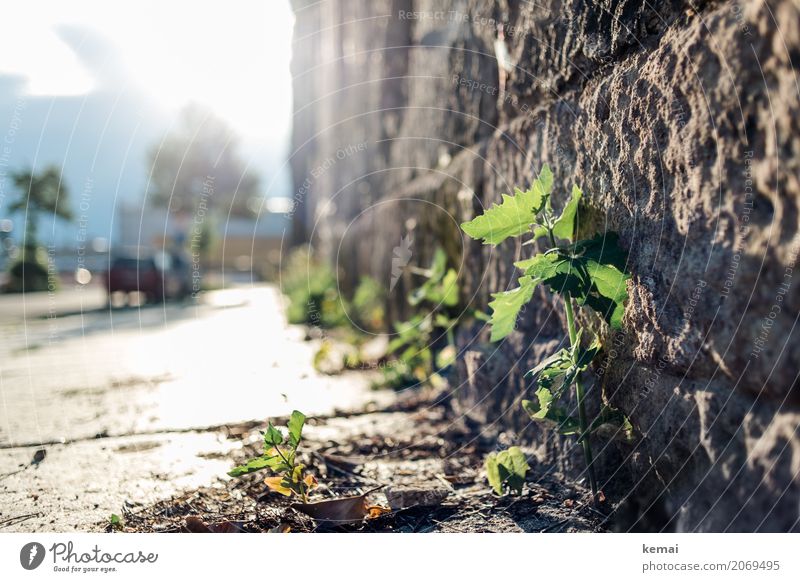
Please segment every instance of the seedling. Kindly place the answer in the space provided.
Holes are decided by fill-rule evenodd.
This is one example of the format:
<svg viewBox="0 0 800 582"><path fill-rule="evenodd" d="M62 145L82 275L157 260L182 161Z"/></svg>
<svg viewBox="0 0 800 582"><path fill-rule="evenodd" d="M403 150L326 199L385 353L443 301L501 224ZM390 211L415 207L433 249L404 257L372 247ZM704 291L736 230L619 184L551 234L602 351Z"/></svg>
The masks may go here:
<svg viewBox="0 0 800 582"><path fill-rule="evenodd" d="M124 524L122 518L118 515L112 513L108 519L110 528L116 530L121 530Z"/></svg>
<svg viewBox="0 0 800 582"><path fill-rule="evenodd" d="M587 418L584 387L581 376L601 350L601 341L589 330L576 323L572 301L580 308L588 307L600 314L613 329L620 329L627 293L626 253L618 246L618 236L611 231L585 240L575 241L578 208L582 192L579 187L573 185L572 194L557 218L551 206L553 175L546 164L527 192L516 188L513 196L503 194L501 203L493 206L473 220L461 225L466 235L495 246L510 237L519 237L530 232L534 235L525 245L545 238L547 250L514 264L523 272L518 287L509 291L493 294L491 319L491 341L500 340L513 331L519 312L531 299L536 286L543 283L553 292L562 296L570 344L544 360L527 374L535 378L536 400L523 400L523 407L534 421L550 423L564 435L577 435L583 449L594 499L597 500L597 485L589 436L600 427L618 421L618 430L630 437L631 426L623 414L606 407L590 425ZM579 418L574 418L567 409L558 405L574 385Z"/></svg>
<svg viewBox="0 0 800 582"><path fill-rule="evenodd" d="M296 410L292 412L287 426L288 438L270 422L266 431L262 433L264 438L264 454L248 461L245 465L237 466L228 473L233 478L265 469L268 469L277 475L265 479L265 484L272 490L288 497L294 496L301 499L304 503L308 501L308 492L317 485L316 479L311 475L305 474L305 465L297 462L297 451L302 438L302 432L306 418L304 414Z"/></svg>
<svg viewBox="0 0 800 582"><path fill-rule="evenodd" d="M521 494L529 467L524 454L518 446L512 446L506 450L490 453L485 460L485 467L490 485L498 495L502 495L506 489L513 491L517 494Z"/></svg>

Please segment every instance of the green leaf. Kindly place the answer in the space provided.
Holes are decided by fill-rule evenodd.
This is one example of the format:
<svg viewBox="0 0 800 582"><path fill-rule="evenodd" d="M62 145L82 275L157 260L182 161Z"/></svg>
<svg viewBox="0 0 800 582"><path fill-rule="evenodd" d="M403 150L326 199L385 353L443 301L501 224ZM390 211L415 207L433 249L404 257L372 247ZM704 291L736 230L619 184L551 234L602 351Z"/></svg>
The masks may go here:
<svg viewBox="0 0 800 582"><path fill-rule="evenodd" d="M527 276L538 278L554 292L564 295L568 294L582 304L590 307L601 315L615 329L621 328L627 294L626 282L631 276L624 272L626 259L625 253L618 245L618 236L614 233L607 233L590 239L578 242L571 246L515 263L517 267L523 269Z"/></svg>
<svg viewBox="0 0 800 582"><path fill-rule="evenodd" d="M528 275L535 278L544 279L548 278L556 274L559 260L561 260L556 253L545 253L536 255L527 259L515 262L514 265Z"/></svg>
<svg viewBox="0 0 800 582"><path fill-rule="evenodd" d="M437 247L434 253L434 255L430 269L429 279L437 282L442 279L447 267L447 257L445 252L441 247Z"/></svg>
<svg viewBox="0 0 800 582"><path fill-rule="evenodd" d="M238 466L229 471L228 475L232 477L236 477L258 471L268 468L277 470L282 461L277 455L263 455L261 456L250 460L244 465Z"/></svg>
<svg viewBox="0 0 800 582"><path fill-rule="evenodd" d="M395 328L397 335L389 344L387 348L387 353L391 354L396 352L402 347L415 342L425 340L430 330L430 325L429 318L421 315L418 315L407 321L395 323Z"/></svg>
<svg viewBox="0 0 800 582"><path fill-rule="evenodd" d="M529 468L525 455L518 447L513 446L506 450L489 454L486 459L485 466L489 483L498 495L502 495L505 488L520 494L522 493L526 475Z"/></svg>
<svg viewBox="0 0 800 582"><path fill-rule="evenodd" d="M476 310L472 313L476 320L482 321L487 323L491 321L491 317L490 315L486 313L481 311Z"/></svg>
<svg viewBox="0 0 800 582"><path fill-rule="evenodd" d="M118 530L122 529L123 525L123 521L119 515L112 513L109 519L109 524L113 529Z"/></svg>
<svg viewBox="0 0 800 582"><path fill-rule="evenodd" d="M269 448L277 446L283 443L283 436L281 432L270 422L267 430L264 435L265 448Z"/></svg>
<svg viewBox="0 0 800 582"><path fill-rule="evenodd" d="M534 368L525 375L536 377L537 386L550 390L553 386L558 378L566 376L568 372L573 365L572 355L570 349L563 348L541 362ZM563 387L557 390L559 397Z"/></svg>
<svg viewBox="0 0 800 582"><path fill-rule="evenodd" d="M446 329L455 326L458 322L458 318L451 318L446 315L442 313L437 313L434 318L434 323L436 327L442 328Z"/></svg>
<svg viewBox="0 0 800 582"><path fill-rule="evenodd" d="M582 194L581 190L578 186L573 185L571 196L554 225L553 230L554 235L560 239L574 240L577 225L576 220L579 204Z"/></svg>
<svg viewBox="0 0 800 582"><path fill-rule="evenodd" d="M450 306L456 305L458 301L457 273L454 269L447 270L447 256L443 249L437 248L431 265L428 272L426 281L409 295L408 299L410 306L418 306L423 300L438 304L440 303Z"/></svg>
<svg viewBox="0 0 800 582"><path fill-rule="evenodd" d="M576 367L580 371L585 370L594 359L601 349L602 345L598 337L588 332L592 338L588 346L584 348L581 343L581 337L584 329L579 329L575 341L576 347L571 348L571 354Z"/></svg>
<svg viewBox="0 0 800 582"><path fill-rule="evenodd" d="M596 296L591 290L583 302L606 318L613 329L621 329L624 312L624 304L627 299L627 290L626 281L631 277L611 265L606 265L587 260L587 272L597 292Z"/></svg>
<svg viewBox="0 0 800 582"><path fill-rule="evenodd" d="M487 474L487 478L491 487L492 487L496 494L501 495L503 494L503 483L500 477L499 466L496 453L490 453L485 460L485 467Z"/></svg>
<svg viewBox="0 0 800 582"><path fill-rule="evenodd" d="M552 189L553 179L549 167L545 165L539 176L525 192L516 187L513 197L502 193L502 202L491 207L482 214L471 221L462 224L461 227L467 235L474 239L482 239L485 244L498 244L507 238L521 235L529 231L530 225L534 223L536 216L542 209Z"/></svg>
<svg viewBox="0 0 800 582"><path fill-rule="evenodd" d="M540 280L550 288L552 292L564 294L568 292L573 296L579 295L586 285L581 271L575 260L560 251L536 255L529 259L517 262L515 266L524 270L526 275Z"/></svg>
<svg viewBox="0 0 800 582"><path fill-rule="evenodd" d="M305 415L295 409L291 415L290 419L287 426L289 434L289 442L292 448L296 449L300 442L302 434L302 430L306 419Z"/></svg>
<svg viewBox="0 0 800 582"><path fill-rule="evenodd" d="M563 435L569 435L578 434L580 430L579 420L573 417L569 416L563 408L552 405L552 396L547 389L543 388L536 392L539 402L535 403L529 400L523 400L522 403L524 409L534 421L552 425Z"/></svg>
<svg viewBox="0 0 800 582"><path fill-rule="evenodd" d="M457 281L458 277L457 272L453 269L449 269L442 280L441 289L441 298L440 302L445 306L452 307L458 304L459 297L458 292L458 286Z"/></svg>
<svg viewBox="0 0 800 582"><path fill-rule="evenodd" d="M448 345L437 353L435 359L435 365L440 370L448 367L455 363L456 357L456 346Z"/></svg>
<svg viewBox="0 0 800 582"><path fill-rule="evenodd" d="M559 239L574 240L577 228L576 219L582 192L578 186L573 185L572 192L560 215L553 223L553 233L555 237ZM535 228L533 234L533 239L528 243L531 243L537 239L548 235L548 229L544 226L539 225Z"/></svg>
<svg viewBox="0 0 800 582"><path fill-rule="evenodd" d="M536 377L537 386L554 394L550 395L558 400L575 380L592 362L602 347L599 341L595 336L587 348L582 347L580 342L581 330L578 334L576 341L576 347L564 348L547 358L526 374ZM559 386L554 390L552 389L557 385Z"/></svg>
<svg viewBox="0 0 800 582"><path fill-rule="evenodd" d="M547 164L544 164L536 181L535 180L531 187L537 189L540 195L544 197L548 196L552 193L553 181L553 175L551 170Z"/></svg>
<svg viewBox="0 0 800 582"><path fill-rule="evenodd" d="M434 281L430 279L409 295L408 299L410 306L416 306L425 301L435 304L450 307L457 305L459 300L458 289L457 272L453 269L449 269L440 281Z"/></svg>
<svg viewBox="0 0 800 582"><path fill-rule="evenodd" d="M491 341L497 341L505 337L513 331L519 311L529 301L538 282L535 278L524 276L519 279L519 287L512 290L493 294L494 300L488 304L492 310L491 323Z"/></svg>
<svg viewBox="0 0 800 582"><path fill-rule="evenodd" d="M575 253L581 255L588 260L593 260L597 263L611 265L617 268L619 271L624 272L626 268L627 258L627 254L619 245L619 238L616 232L610 231L603 234L599 234L590 239L581 240L575 243L571 247Z"/></svg>
<svg viewBox="0 0 800 582"><path fill-rule="evenodd" d="M541 362L527 374L536 376L536 391L537 403L527 400L523 401L523 407L533 420L537 421L548 422L555 425L561 434L569 435L578 433L580 426L578 420L568 415L565 409L553 405L557 400L561 398L576 379L592 362L601 348L599 340L595 337L585 349L581 344L581 338L582 330L579 330L574 347L563 348Z"/></svg>

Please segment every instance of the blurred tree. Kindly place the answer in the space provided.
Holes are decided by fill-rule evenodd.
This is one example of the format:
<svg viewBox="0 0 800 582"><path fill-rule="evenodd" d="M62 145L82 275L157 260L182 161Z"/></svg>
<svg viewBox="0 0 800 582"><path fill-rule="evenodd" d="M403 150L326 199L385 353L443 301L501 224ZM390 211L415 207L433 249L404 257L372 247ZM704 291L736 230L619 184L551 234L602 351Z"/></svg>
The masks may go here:
<svg viewBox="0 0 800 582"><path fill-rule="evenodd" d="M68 196L68 190L62 180L60 167L49 165L39 173L35 173L30 169L12 173L12 180L20 195L8 208L11 213L25 213L26 224L23 239L23 248L34 248L38 247L37 232L37 225L40 215L49 214L67 220L72 220L73 216L67 202Z"/></svg>
<svg viewBox="0 0 800 582"><path fill-rule="evenodd" d="M37 174L31 169L12 173L11 177L20 196L9 205L9 213L24 213L26 223L23 238L22 252L18 259L9 269L9 279L6 290L14 292L54 289L58 286L57 276L51 277L48 270L44 250L40 249L37 237L37 224L41 215L49 215L70 221L74 217L68 205L68 190L62 180L60 167L50 165Z"/></svg>
<svg viewBox="0 0 800 582"><path fill-rule="evenodd" d="M208 217L200 224L194 226L189 243L189 247L193 258L197 260L202 267L207 267L217 243L216 226L214 217Z"/></svg>
<svg viewBox="0 0 800 582"><path fill-rule="evenodd" d="M214 209L240 216L253 216L252 208L259 207L252 201L259 196L259 178L246 169L246 164L240 155L238 138L235 133L225 122L197 105L189 105L182 111L178 127L151 148L149 158L151 175L148 193L153 204L174 212L198 212L198 206L202 204L203 211Z"/></svg>

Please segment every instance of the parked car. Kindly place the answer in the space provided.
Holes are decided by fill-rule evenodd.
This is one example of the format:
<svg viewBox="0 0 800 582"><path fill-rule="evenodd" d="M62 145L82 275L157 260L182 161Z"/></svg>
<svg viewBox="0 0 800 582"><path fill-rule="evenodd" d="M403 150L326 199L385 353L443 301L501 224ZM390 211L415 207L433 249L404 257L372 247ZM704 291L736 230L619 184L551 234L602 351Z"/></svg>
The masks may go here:
<svg viewBox="0 0 800 582"><path fill-rule="evenodd" d="M150 256L119 256L113 260L107 275L107 289L110 303L115 294L142 293L147 302L156 303L172 299L183 299L191 293L191 280L187 261L177 254L169 253L157 253Z"/></svg>

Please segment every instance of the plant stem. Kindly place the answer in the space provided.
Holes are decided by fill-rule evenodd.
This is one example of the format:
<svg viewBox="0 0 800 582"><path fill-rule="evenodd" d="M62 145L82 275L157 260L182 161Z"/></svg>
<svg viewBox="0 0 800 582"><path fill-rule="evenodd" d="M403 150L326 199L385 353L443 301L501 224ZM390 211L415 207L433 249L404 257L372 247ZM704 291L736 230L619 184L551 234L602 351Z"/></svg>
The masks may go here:
<svg viewBox="0 0 800 582"><path fill-rule="evenodd" d="M579 373L575 379L575 389L579 415L580 437L582 445L594 503L598 505L597 482L593 465L593 457L588 433L588 425L585 407L583 386ZM569 337L573 352L579 348L576 344L578 339L570 293L564 292L564 303ZM546 223L549 239L553 248L557 247L552 223L548 217Z"/></svg>
<svg viewBox="0 0 800 582"><path fill-rule="evenodd" d="M597 505L597 483L593 465L593 457L588 433L586 434L588 426L584 400L584 393L580 374L575 379L576 396L578 407L582 446L589 476L592 492L593 500ZM577 333L575 325L573 310L569 293L564 293L564 302L570 343L574 350L578 350L577 341Z"/></svg>
<svg viewBox="0 0 800 582"><path fill-rule="evenodd" d="M290 467L288 471L289 478L291 482L294 471L294 463L289 463L288 459L282 452L277 444L274 448L285 464ZM304 503L308 501L307 496L302 478L303 476L301 472L299 486L301 497Z"/></svg>

